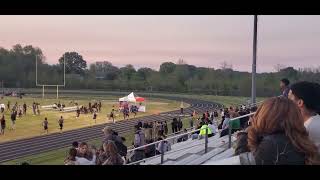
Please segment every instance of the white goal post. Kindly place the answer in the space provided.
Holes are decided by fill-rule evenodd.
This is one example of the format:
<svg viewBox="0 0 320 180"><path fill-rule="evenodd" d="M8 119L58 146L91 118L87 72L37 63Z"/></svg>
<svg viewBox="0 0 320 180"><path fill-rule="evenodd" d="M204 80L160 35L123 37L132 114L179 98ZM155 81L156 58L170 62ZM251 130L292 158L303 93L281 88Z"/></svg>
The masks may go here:
<svg viewBox="0 0 320 180"><path fill-rule="evenodd" d="M39 84L38 81L38 62L37 58L38 59L36 55L36 86L38 87L42 87L42 98L44 98L44 88L47 87L56 87L57 89L57 93L56 97L58 100L59 96L59 87L65 87L65 81L66 83L65 78L65 55L63 56L64 62L64 67L63 76L64 76L63 80L63 84Z"/></svg>

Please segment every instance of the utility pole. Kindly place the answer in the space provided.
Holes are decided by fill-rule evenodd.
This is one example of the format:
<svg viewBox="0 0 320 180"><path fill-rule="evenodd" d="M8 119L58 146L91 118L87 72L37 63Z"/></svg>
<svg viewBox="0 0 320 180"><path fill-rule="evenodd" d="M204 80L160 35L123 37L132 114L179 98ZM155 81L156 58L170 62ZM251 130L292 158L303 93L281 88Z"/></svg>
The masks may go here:
<svg viewBox="0 0 320 180"><path fill-rule="evenodd" d="M253 43L253 54L252 71L252 80L251 103L256 103L256 63L257 47L257 23L258 19L257 15L254 15L254 26Z"/></svg>

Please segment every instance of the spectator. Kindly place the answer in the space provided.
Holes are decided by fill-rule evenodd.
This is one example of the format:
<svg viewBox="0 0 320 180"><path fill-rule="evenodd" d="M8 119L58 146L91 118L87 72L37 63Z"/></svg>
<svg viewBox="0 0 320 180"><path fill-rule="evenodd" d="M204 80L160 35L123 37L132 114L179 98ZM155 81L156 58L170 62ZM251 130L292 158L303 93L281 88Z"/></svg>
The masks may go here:
<svg viewBox="0 0 320 180"><path fill-rule="evenodd" d="M134 143L133 144L135 148L137 148L141 146L145 145L145 135L139 126L135 126L135 127ZM145 156L144 152L144 148L141 148L134 151L134 157L133 161L137 161L143 159Z"/></svg>
<svg viewBox="0 0 320 180"><path fill-rule="evenodd" d="M122 159L121 155L118 154L116 144L115 146L114 142L110 141L106 146L106 153L110 156L107 159L102 165L122 165L124 164L124 160Z"/></svg>
<svg viewBox="0 0 320 180"><path fill-rule="evenodd" d="M87 143L83 142L79 144L79 150L77 156L76 155L76 160L79 164L80 165L95 165L96 163L96 150L92 148L93 149L89 149Z"/></svg>
<svg viewBox="0 0 320 180"><path fill-rule="evenodd" d="M176 133L178 131L178 127L176 126L178 126L177 122L177 118L175 117L174 117L171 124L172 128L172 133Z"/></svg>
<svg viewBox="0 0 320 180"><path fill-rule="evenodd" d="M147 146L145 149L145 156L146 158L153 157L156 153L156 146L155 144L153 145ZM151 139L149 140L147 140L146 143L149 144L155 142Z"/></svg>
<svg viewBox="0 0 320 180"><path fill-rule="evenodd" d="M171 150L171 144L167 141L166 140L162 141L161 140L165 139L161 137L157 139L159 140L157 141L161 141L158 145L156 149L157 153L157 154L161 154L163 151L163 153Z"/></svg>
<svg viewBox="0 0 320 180"><path fill-rule="evenodd" d="M200 139L206 136L206 130L208 133L208 137L212 137L213 135L213 131L212 133L211 128L209 128L207 124L203 124L200 130L199 137Z"/></svg>
<svg viewBox="0 0 320 180"><path fill-rule="evenodd" d="M186 135L184 135L179 138L178 138L177 142L181 142L189 140L188 139L188 134L186 134L187 132L187 128L186 130L185 128L183 133Z"/></svg>
<svg viewBox="0 0 320 180"><path fill-rule="evenodd" d="M116 134L116 132L115 132L110 128L112 127L107 126L102 130L104 133L104 138L102 144L105 143L107 143L109 141L121 142L122 144L122 140L121 137Z"/></svg>
<svg viewBox="0 0 320 180"><path fill-rule="evenodd" d="M210 121L208 125L208 126L210 129L213 135L214 136L218 131L217 132L217 127L214 125L212 121Z"/></svg>
<svg viewBox="0 0 320 180"><path fill-rule="evenodd" d="M69 151L68 157L64 160L64 164L67 165L80 165L78 161L76 160L77 150L75 148L71 148Z"/></svg>
<svg viewBox="0 0 320 180"><path fill-rule="evenodd" d="M76 141L75 140L72 144L72 148L76 148L74 149L78 150L79 143Z"/></svg>
<svg viewBox="0 0 320 180"><path fill-rule="evenodd" d="M227 112L225 115L225 120L223 121L221 135L220 133L220 137L222 137L226 135L228 135L229 131L229 126L230 116Z"/></svg>
<svg viewBox="0 0 320 180"><path fill-rule="evenodd" d="M167 121L164 121L164 134L167 135L168 135L168 128Z"/></svg>
<svg viewBox="0 0 320 180"><path fill-rule="evenodd" d="M158 136L160 137L164 135L164 124L161 122L160 121L158 125L159 127Z"/></svg>
<svg viewBox="0 0 320 180"><path fill-rule="evenodd" d="M0 120L1 128L0 134L3 135L4 135L4 133L6 125L5 117L3 114Z"/></svg>
<svg viewBox="0 0 320 180"><path fill-rule="evenodd" d="M194 125L193 114L190 115L189 124L192 129Z"/></svg>
<svg viewBox="0 0 320 180"><path fill-rule="evenodd" d="M298 107L293 102L286 98L282 97L274 97L276 98L271 98L263 102L252 119L252 124L247 130L247 137L245 134L240 136L240 138L246 138L248 142L244 150L247 146L254 158L255 164L260 165L294 165L315 164L319 164L317 148L311 140L309 140L308 134L303 124L303 118L299 111Z"/></svg>
<svg viewBox="0 0 320 180"><path fill-rule="evenodd" d="M178 128L179 133L181 131L183 127L183 124L180 116L178 119L178 120L177 124Z"/></svg>
<svg viewBox="0 0 320 180"><path fill-rule="evenodd" d="M109 157L109 155L107 149L107 144L109 143L103 143L102 147L102 151L100 151L99 156L97 158L97 163L95 164L99 165L102 165Z"/></svg>
<svg viewBox="0 0 320 180"><path fill-rule="evenodd" d="M140 120L137 124L138 127L141 128L142 128L143 124Z"/></svg>
<svg viewBox="0 0 320 180"><path fill-rule="evenodd" d="M280 83L280 88L282 93L281 95L285 97L288 97L288 95L290 88L289 89L290 81L287 79L285 78L281 80Z"/></svg>
<svg viewBox="0 0 320 180"><path fill-rule="evenodd" d="M320 110L320 85L317 83L308 82L304 81L305 82L299 82L292 85L289 94L289 98L295 102L299 108L300 111L302 115L304 121L304 125L306 128L309 134L310 139L314 142L317 147L319 152L320 152L320 118L319 114Z"/></svg>

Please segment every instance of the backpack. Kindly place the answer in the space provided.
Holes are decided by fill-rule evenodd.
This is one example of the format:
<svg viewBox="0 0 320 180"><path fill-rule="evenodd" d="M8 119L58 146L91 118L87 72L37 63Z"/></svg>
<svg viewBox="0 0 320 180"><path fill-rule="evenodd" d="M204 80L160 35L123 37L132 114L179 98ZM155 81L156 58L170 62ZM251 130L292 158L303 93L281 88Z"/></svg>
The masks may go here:
<svg viewBox="0 0 320 180"><path fill-rule="evenodd" d="M115 144L118 150L118 153L122 156L126 156L127 154L127 147L122 143L118 141L115 141Z"/></svg>

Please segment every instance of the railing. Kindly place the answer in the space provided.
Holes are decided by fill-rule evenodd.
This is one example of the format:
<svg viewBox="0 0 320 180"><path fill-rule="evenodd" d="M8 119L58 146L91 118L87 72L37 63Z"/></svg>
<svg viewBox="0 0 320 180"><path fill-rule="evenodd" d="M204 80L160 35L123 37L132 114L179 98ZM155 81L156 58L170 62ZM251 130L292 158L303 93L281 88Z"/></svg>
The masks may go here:
<svg viewBox="0 0 320 180"><path fill-rule="evenodd" d="M160 155L161 157L161 164L163 164L164 160L164 147L162 142L172 140L170 139L174 139L187 135L192 134L196 132L200 131L204 128L200 128L200 129L195 130L185 133L180 134L175 136L170 137L163 140L158 141L145 145L135 148L128 150L128 154L140 149L154 145L156 145L160 143L162 143ZM209 127L206 128L205 143L205 153L207 153L208 141L208 129ZM147 159L144 159L127 164L127 165L131 165L138 164L145 161L149 159L149 158L145 158ZM153 157L155 156L151 157L151 158L155 158Z"/></svg>
<svg viewBox="0 0 320 180"><path fill-rule="evenodd" d="M255 112L251 113L245 115L230 119L228 123L229 125L228 129L229 131L228 135L229 137L229 143L228 147L231 148L231 141L232 127L232 121L233 121L246 117L251 116L255 114Z"/></svg>

